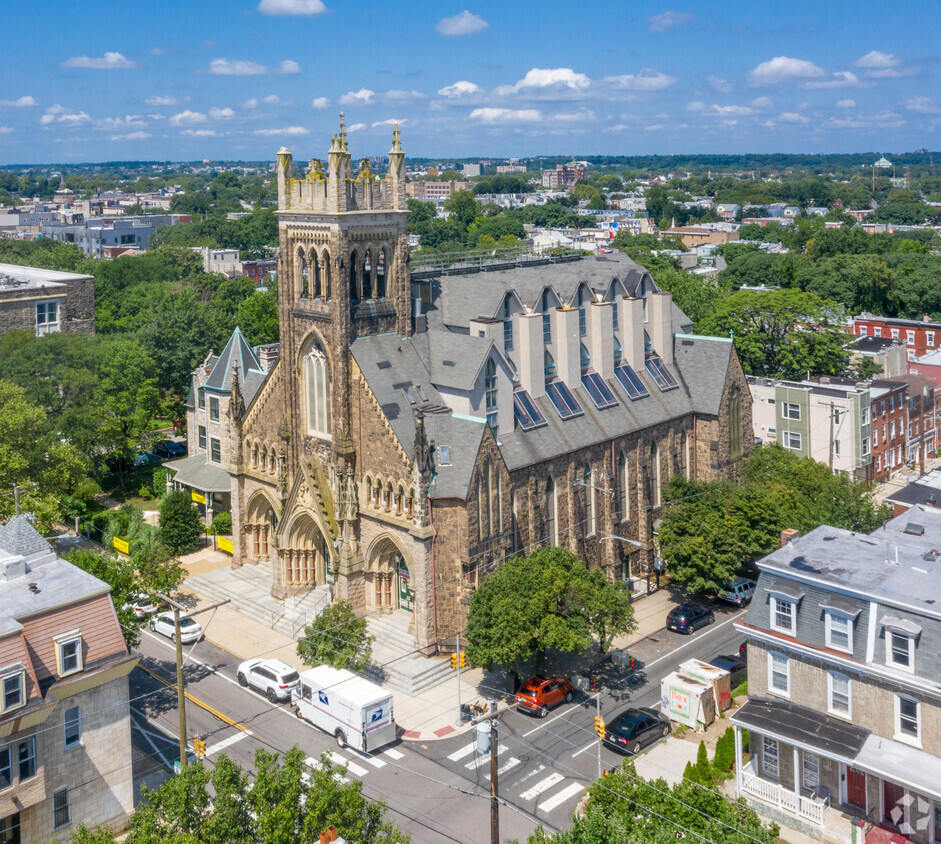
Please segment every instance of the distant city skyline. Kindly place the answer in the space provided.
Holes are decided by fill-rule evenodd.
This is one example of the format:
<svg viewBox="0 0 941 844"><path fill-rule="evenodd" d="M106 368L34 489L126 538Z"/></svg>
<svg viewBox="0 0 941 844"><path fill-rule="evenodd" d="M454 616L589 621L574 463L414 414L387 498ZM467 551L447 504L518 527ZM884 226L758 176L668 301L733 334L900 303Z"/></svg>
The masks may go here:
<svg viewBox="0 0 941 844"><path fill-rule="evenodd" d="M429 157L734 153L824 153L936 149L941 120L937 27L932 4L903 0L895 5L796 1L784 6L738 2L576 7L553 0L528 8L489 0L451 5L418 0L393 7L369 0L354 5L342 0L165 0L155 5L102 0L94 5L43 1L5 8L5 20L16 45L16 61L7 61L0 93L0 164L126 160L273 159L278 146L288 145L300 156L323 157L344 110L354 157L386 153L393 122L399 121L407 155Z"/></svg>

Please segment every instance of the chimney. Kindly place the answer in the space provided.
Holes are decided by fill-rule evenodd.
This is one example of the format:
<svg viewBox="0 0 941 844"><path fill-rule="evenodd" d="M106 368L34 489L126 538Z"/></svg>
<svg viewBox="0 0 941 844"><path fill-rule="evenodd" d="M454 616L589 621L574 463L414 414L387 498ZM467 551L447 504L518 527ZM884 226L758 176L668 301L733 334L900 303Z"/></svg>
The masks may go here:
<svg viewBox="0 0 941 844"><path fill-rule="evenodd" d="M542 313L520 314L518 321L519 333L519 346L517 352L519 381L522 388L530 393L534 399L545 395L544 356L545 348L543 340Z"/></svg>
<svg viewBox="0 0 941 844"><path fill-rule="evenodd" d="M555 359L558 378L573 388L579 386L581 382L581 362L580 349L582 340L579 330L579 309L573 306L556 309L554 316L553 334L556 352Z"/></svg>
<svg viewBox="0 0 941 844"><path fill-rule="evenodd" d="M651 341L654 349L666 364L673 364L672 294L668 292L657 292L650 294L650 308L649 331Z"/></svg>
<svg viewBox="0 0 941 844"><path fill-rule="evenodd" d="M787 546L790 543L798 538L800 534L798 530L789 528L782 531L780 535L780 544L782 548Z"/></svg>
<svg viewBox="0 0 941 844"><path fill-rule="evenodd" d="M635 371L640 372L644 367L645 342L644 331L644 299L639 298L623 298L621 305L621 317L619 321L622 344L622 354L624 359Z"/></svg>
<svg viewBox="0 0 941 844"><path fill-rule="evenodd" d="M618 305L608 302L592 302L588 309L588 332L589 348L593 369L605 379L610 379L614 377L613 322L613 308Z"/></svg>
<svg viewBox="0 0 941 844"><path fill-rule="evenodd" d="M259 360L265 372L269 372L279 356L280 352L280 344L269 344L258 347L257 352Z"/></svg>
<svg viewBox="0 0 941 844"><path fill-rule="evenodd" d="M0 581L9 581L26 575L26 560L24 556L20 555L14 555L0 561Z"/></svg>

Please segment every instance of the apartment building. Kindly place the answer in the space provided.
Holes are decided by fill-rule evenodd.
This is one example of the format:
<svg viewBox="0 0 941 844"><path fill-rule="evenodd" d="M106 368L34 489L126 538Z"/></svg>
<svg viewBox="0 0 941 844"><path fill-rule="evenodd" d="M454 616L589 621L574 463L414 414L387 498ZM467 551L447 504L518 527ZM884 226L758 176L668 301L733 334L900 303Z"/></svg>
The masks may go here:
<svg viewBox="0 0 941 844"><path fill-rule="evenodd" d="M568 164L558 166L541 172L541 182L543 187L551 189L570 187L587 177L587 167L585 163L572 161Z"/></svg>
<svg viewBox="0 0 941 844"><path fill-rule="evenodd" d="M413 198L426 201L442 201L448 199L455 191L468 190L472 187L470 182L452 180L450 181L408 181L405 186L407 196Z"/></svg>
<svg viewBox="0 0 941 844"><path fill-rule="evenodd" d="M847 473L860 480L872 480L872 460L871 391L865 382L830 378L798 382L746 376L753 401L752 417L755 437L763 442L775 442L803 457L808 457L828 465L836 472Z"/></svg>
<svg viewBox="0 0 941 844"><path fill-rule="evenodd" d="M880 379L871 381L873 479L877 482L887 480L891 473L905 464L907 447L907 380Z"/></svg>
<svg viewBox="0 0 941 844"><path fill-rule="evenodd" d="M32 331L38 336L50 333L75 331L93 334L95 330L94 291L94 280L93 276L0 263L0 336L12 331Z"/></svg>
<svg viewBox="0 0 941 844"><path fill-rule="evenodd" d="M60 558L23 514L0 526L0 734L0 840L5 844L21 844L68 840L79 824L123 826L134 805L128 676L139 658L127 648L110 596L110 586Z"/></svg>
<svg viewBox="0 0 941 844"><path fill-rule="evenodd" d="M853 319L853 333L859 336L887 337L907 343L907 359L911 361L941 347L941 323L930 321L926 318L922 321L878 316L864 312Z"/></svg>
<svg viewBox="0 0 941 844"><path fill-rule="evenodd" d="M191 215L150 215L110 218L94 218L77 225L51 224L43 226L43 235L59 242L73 243L81 248L86 256L101 258L113 258L130 251L146 251L149 247L150 238L159 227L192 221Z"/></svg>
<svg viewBox="0 0 941 844"><path fill-rule="evenodd" d="M755 809L781 823L816 837L849 842L911 842L927 844L941 840L941 554L941 510L917 505L868 536L823 525L804 537L782 536L782 547L760 561L757 588L746 617L735 627L747 636L749 701L735 713L737 792ZM748 730L748 759L744 755L743 730Z"/></svg>

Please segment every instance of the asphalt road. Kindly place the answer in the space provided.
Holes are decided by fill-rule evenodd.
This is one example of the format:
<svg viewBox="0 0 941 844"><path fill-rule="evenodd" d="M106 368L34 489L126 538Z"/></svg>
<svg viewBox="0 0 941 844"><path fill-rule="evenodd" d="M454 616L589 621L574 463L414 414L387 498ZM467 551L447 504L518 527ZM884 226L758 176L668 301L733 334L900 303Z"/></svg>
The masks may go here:
<svg viewBox="0 0 941 844"><path fill-rule="evenodd" d="M489 842L489 757L477 757L471 734L427 743L398 742L368 756L348 748L340 751L331 737L294 716L287 704L273 705L260 694L237 685L235 658L204 641L184 648L188 736L203 739L209 764L222 753L251 771L257 747L282 752L297 744L313 760L326 751L335 762L347 765L347 777L362 780L365 795L387 802L387 816L419 842ZM579 695L573 703L559 707L542 720L511 711L499 719L499 795L507 802L500 812L501 840L525 840L539 822L551 830L567 827L582 790L599 776L598 741L593 729L596 696ZM708 659L720 653L736 653L741 636L731 628L738 611L719 612L716 623L687 637L665 631L642 641L630 651L640 667L632 674L610 666L600 674L601 713L609 720L625 707L658 705L660 680L680 662L693 657ZM134 746L146 757L151 779L155 765L167 771L179 757L177 692L160 680L175 683L174 647L169 640L144 630L140 649L144 657L130 679ZM604 747L601 751L601 768L615 767L622 758Z"/></svg>

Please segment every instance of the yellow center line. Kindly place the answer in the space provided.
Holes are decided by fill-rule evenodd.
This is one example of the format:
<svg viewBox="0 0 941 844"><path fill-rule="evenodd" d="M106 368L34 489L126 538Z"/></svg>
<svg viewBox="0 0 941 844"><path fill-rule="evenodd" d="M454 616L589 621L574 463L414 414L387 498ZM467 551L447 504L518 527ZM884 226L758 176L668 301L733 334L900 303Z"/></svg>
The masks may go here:
<svg viewBox="0 0 941 844"><path fill-rule="evenodd" d="M213 715L228 725L248 734L252 734L250 730L243 725L233 720L223 713L217 710L208 704L192 695L184 690L184 695L186 699ZM138 667L168 687L176 691L177 685L167 680L143 664L138 663Z"/></svg>

